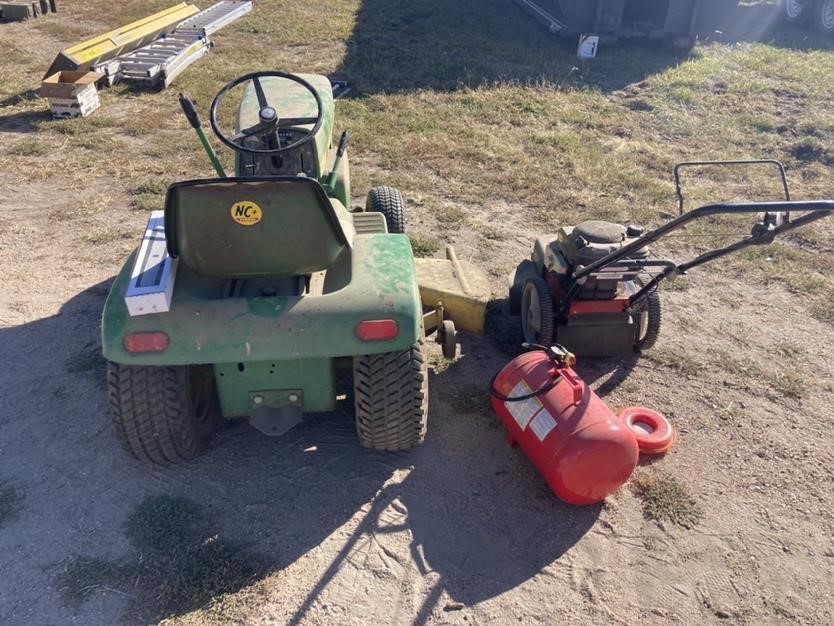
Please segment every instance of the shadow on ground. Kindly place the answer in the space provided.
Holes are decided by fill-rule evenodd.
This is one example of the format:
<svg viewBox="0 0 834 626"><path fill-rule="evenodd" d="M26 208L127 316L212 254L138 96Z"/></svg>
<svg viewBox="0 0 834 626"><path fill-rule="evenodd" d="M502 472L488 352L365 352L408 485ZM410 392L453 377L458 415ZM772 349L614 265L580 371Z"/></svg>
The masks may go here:
<svg viewBox="0 0 834 626"><path fill-rule="evenodd" d="M462 2L455 0L365 0L362 5L343 65L337 72L337 77L347 79L360 94L404 92L421 89L445 91L504 83L533 84L545 82L559 86L584 85L608 91L616 90L679 63L687 54L665 45L645 43L624 43L625 53L603 51L595 62L582 64L576 56L576 40L551 35L509 0L482 0L478 2Z"/></svg>
<svg viewBox="0 0 834 626"><path fill-rule="evenodd" d="M461 2L454 0L364 0L343 63L335 75L350 82L358 94L395 93L426 89L446 91L499 84L548 84L559 87L585 86L609 92L643 80L685 60L690 52L675 49L667 42L622 39L616 47L603 46L594 62L582 62L576 56L576 38L555 36L549 33L509 0L482 0L478 2ZM779 12L769 5L742 8L723 22L698 29L698 38L703 42L765 41L777 47L806 50L833 48L834 41L807 31L782 25Z"/></svg>
<svg viewBox="0 0 834 626"><path fill-rule="evenodd" d="M30 133L38 131L38 123L52 119L52 114L48 109L43 110L19 112L5 115L0 115L0 134L5 133Z"/></svg>
<svg viewBox="0 0 834 626"><path fill-rule="evenodd" d="M595 524L600 507L579 509L560 504L519 450L511 449L488 403L488 378L507 358L485 341L470 342L466 356L432 377L430 427L427 442L413 453L389 454L363 450L357 443L350 409L312 419L279 439L264 437L243 423L218 434L210 451L193 463L165 469L135 462L120 449L108 424L98 322L109 283L100 283L73 297L53 316L23 325L0 328L0 350L15 357L16 367L0 373L0 426L8 434L3 476L27 491L26 503L0 543L24 532L28 574L9 571L11 605L0 607L0 616L14 617L33 604L26 590L41 587L43 571L54 583L51 593L84 618L85 605L98 594L118 594L126 621L153 622L207 606L223 594L235 592L295 563L359 513L361 521L294 613L296 623L317 603L357 543L382 543L387 532L410 537L410 553L396 555L412 579L433 581L413 623L426 623L444 594L467 606L492 598L529 580L573 546ZM401 524L381 519L392 506L403 513ZM184 528L180 543L166 544L163 538ZM26 449L19 459L10 452Z"/></svg>

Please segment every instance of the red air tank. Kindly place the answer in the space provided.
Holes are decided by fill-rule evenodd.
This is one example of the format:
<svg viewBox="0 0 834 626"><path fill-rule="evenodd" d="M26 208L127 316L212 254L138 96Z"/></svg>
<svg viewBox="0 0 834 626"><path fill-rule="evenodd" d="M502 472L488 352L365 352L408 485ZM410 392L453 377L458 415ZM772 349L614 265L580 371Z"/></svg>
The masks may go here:
<svg viewBox="0 0 834 626"><path fill-rule="evenodd" d="M492 404L508 431L511 445L518 444L544 477L557 496L570 504L587 505L601 501L627 482L637 464L639 453L636 436L577 375L570 367L572 356L559 347L545 348L539 346L513 360L499 372L492 385Z"/></svg>

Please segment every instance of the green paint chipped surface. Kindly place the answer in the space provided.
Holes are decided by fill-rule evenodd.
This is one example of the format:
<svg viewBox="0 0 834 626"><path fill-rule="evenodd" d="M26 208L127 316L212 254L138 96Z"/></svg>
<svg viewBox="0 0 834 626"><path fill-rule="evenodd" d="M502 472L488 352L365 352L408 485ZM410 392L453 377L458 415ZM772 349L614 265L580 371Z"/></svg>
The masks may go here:
<svg viewBox="0 0 834 626"><path fill-rule="evenodd" d="M248 298L247 301L249 312L256 316L266 318L278 318L287 310L288 297L260 297L258 298Z"/></svg>
<svg viewBox="0 0 834 626"><path fill-rule="evenodd" d="M410 295L414 293L415 285L415 274L413 256L410 244L406 236L399 235L376 235L372 237L373 245L364 260L363 267L374 279L373 285L376 292L381 295Z"/></svg>

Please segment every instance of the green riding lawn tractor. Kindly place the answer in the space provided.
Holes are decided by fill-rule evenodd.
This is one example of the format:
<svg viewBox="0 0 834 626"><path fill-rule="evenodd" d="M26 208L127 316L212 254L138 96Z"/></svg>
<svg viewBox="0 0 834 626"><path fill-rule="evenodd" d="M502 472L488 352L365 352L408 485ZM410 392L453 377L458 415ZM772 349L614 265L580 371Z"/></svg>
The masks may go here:
<svg viewBox="0 0 834 626"><path fill-rule="evenodd" d="M353 396L357 431L362 445L374 449L407 450L423 442L427 426L428 383L422 311L412 249L404 231L404 206L400 192L384 186L371 190L365 210L351 211L346 132L337 146L333 144L334 106L331 84L325 77L268 71L249 74L227 84L211 104L211 125L220 141L236 153L235 177L226 177L201 128L193 103L181 96L182 106L209 154L220 177L174 183L168 190L164 212L153 212L141 247L129 257L112 287L103 312L102 345L108 364L109 403L117 435L127 450L139 459L165 464L190 459L202 451L222 419L246 418L264 434L279 436L302 421L304 414L333 411L340 399ZM222 106L233 92L241 101L230 111Z"/></svg>

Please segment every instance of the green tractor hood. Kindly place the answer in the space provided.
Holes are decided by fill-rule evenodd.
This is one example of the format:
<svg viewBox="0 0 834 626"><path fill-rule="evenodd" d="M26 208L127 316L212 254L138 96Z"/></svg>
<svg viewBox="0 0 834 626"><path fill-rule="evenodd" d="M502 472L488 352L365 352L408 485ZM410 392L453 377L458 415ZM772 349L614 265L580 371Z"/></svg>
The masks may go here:
<svg viewBox="0 0 834 626"><path fill-rule="evenodd" d="M315 117L317 113L316 104L311 94L300 84L276 77L264 77L261 81L268 102L277 109L279 118ZM331 83L327 77L315 74L295 74L314 86L321 99L323 108L323 122L315 138L316 150L320 167L328 161L328 152L330 148L334 123L335 107ZM259 121L259 105L254 86L251 82L244 94L239 108L237 124L238 130L256 125ZM310 130L311 124L297 128ZM319 171L318 176L323 176L324 172Z"/></svg>

